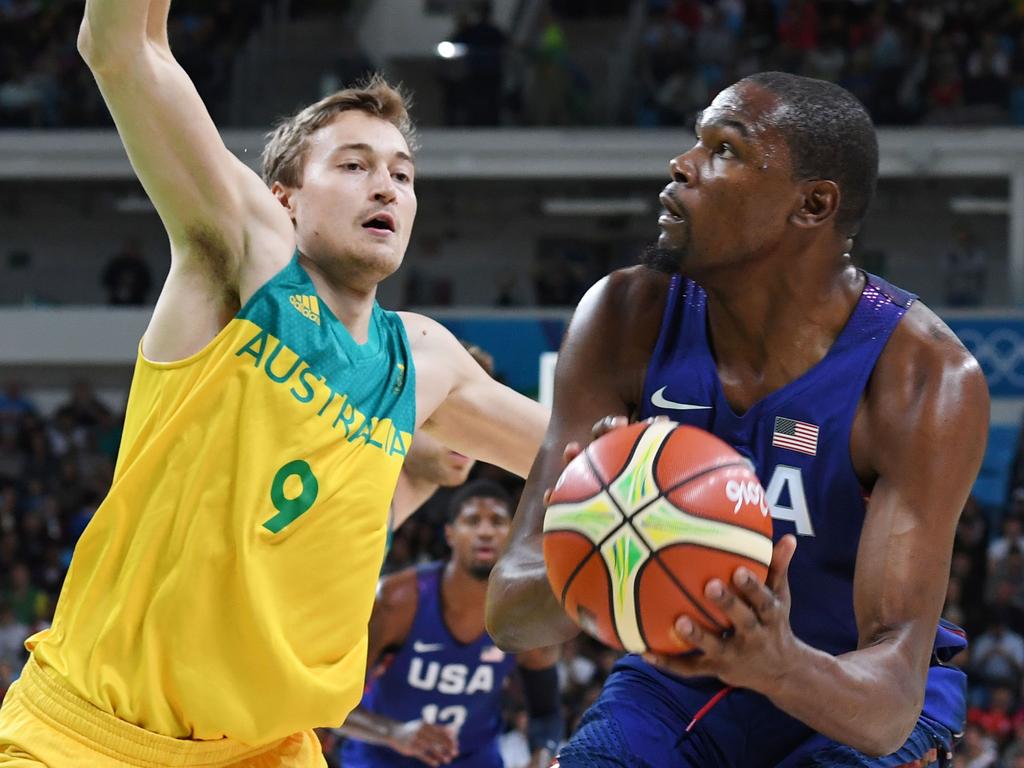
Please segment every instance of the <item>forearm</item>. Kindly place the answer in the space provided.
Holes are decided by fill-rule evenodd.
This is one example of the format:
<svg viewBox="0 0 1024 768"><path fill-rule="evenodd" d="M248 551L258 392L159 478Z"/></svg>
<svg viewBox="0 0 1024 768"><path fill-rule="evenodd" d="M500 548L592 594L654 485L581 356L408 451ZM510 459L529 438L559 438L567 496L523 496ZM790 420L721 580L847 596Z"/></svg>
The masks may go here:
<svg viewBox="0 0 1024 768"><path fill-rule="evenodd" d="M486 605L486 623L488 632L498 645L507 652L520 652L562 643L576 635L579 630L566 614L552 593L548 580L540 543L540 534L535 534L519 542L515 542L496 565L490 577Z"/></svg>
<svg viewBox="0 0 1024 768"><path fill-rule="evenodd" d="M140 51L147 42L167 45L166 22L170 0L87 0L85 12L78 39L79 50L90 67L94 68L116 60L127 60Z"/></svg>
<svg viewBox="0 0 1024 768"><path fill-rule="evenodd" d="M885 642L836 657L797 641L789 664L776 680L768 683L762 692L778 707L823 735L872 756L887 755L899 749L905 742L920 715L924 696L924 679L900 653L895 643Z"/></svg>
<svg viewBox="0 0 1024 768"><path fill-rule="evenodd" d="M396 730L402 724L397 721L367 710L360 706L351 712L345 722L337 731L341 735L354 739L372 744L391 747Z"/></svg>

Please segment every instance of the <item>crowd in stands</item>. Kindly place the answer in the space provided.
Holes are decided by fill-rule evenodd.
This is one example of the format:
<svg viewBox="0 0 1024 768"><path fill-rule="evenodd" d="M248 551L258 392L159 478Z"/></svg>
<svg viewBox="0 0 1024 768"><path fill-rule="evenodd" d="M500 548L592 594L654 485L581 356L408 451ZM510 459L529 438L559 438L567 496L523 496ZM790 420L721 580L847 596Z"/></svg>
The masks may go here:
<svg viewBox="0 0 1024 768"><path fill-rule="evenodd" d="M782 70L837 82L859 97L879 124L1024 124L1024 4L999 0L905 0L885 3L866 0L649 0L650 16L642 47L641 75L635 117L640 124L678 124L687 122L725 85L759 70Z"/></svg>
<svg viewBox="0 0 1024 768"><path fill-rule="evenodd" d="M565 30L568 23L582 18L620 16L623 30L631 2L550 0L528 45L512 51L509 31L494 24L486 2L447 5L454 11L452 42L465 46L465 57L442 77L444 123L452 125L495 125L509 122L542 125L614 121L644 126L686 124L725 85L756 70L779 69L835 81L857 94L880 124L1024 124L1024 3L993 0L646 0L647 24L639 40L620 42L637 48L629 92L618 116L596 115L587 108L595 89L608 87L580 67L578 45ZM93 126L110 124L100 96L74 45L85 0L0 0L0 126ZM227 112L232 61L259 20L262 2L175 0L170 21L171 46L220 123ZM346 12L351 2L296 1L290 4L292 16ZM524 73L504 65L511 56L527 62Z"/></svg>
<svg viewBox="0 0 1024 768"><path fill-rule="evenodd" d="M110 118L93 79L77 51L77 37L85 6L84 0L0 0L0 127L81 127L110 126ZM169 37L177 59L189 73L198 90L217 117L218 107L226 104L232 58L259 18L260 3L226 0L175 0L169 23Z"/></svg>

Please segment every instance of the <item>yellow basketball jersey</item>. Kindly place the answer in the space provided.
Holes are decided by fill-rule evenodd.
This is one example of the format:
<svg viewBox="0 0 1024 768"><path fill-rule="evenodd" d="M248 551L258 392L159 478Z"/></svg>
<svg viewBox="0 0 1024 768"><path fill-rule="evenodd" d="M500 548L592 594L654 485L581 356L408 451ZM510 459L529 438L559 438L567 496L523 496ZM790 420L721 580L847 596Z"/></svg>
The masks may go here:
<svg viewBox="0 0 1024 768"><path fill-rule="evenodd" d="M227 737L258 746L315 726L338 726L359 700L364 680L367 625L384 550L389 505L415 422L414 369L403 325L396 315L374 306L368 342L358 346L318 296L308 276L295 259L263 287L203 351L175 364L152 363L139 354L113 486L78 543L51 628L29 640L36 661L60 674L78 694L108 713L152 731L177 738L212 739Z"/></svg>

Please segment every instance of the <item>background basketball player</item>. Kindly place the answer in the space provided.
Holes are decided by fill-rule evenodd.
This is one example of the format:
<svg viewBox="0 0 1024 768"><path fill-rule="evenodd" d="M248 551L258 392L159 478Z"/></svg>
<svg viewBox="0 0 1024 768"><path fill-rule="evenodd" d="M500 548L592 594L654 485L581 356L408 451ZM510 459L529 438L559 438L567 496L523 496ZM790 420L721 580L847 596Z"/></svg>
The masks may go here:
<svg viewBox="0 0 1024 768"><path fill-rule="evenodd" d="M505 543L511 519L511 497L499 484L479 479L460 488L451 498L445 535L453 553L446 563L433 563L395 573L382 580L370 622L368 659L369 689L361 705L350 716L340 731L353 739L344 747L343 764L348 768L375 768L449 764L469 768L501 768L498 740L502 726L502 690L517 664L522 674L530 719L530 739L536 765L546 765L563 736L555 650L541 649L511 657L496 647L484 628L484 603L488 575ZM384 654L393 653L383 670L374 670Z"/></svg>
<svg viewBox="0 0 1024 768"><path fill-rule="evenodd" d="M0 709L0 765L247 764L310 766L324 764L312 727L338 724L358 702L364 680L366 629L385 544L391 495L413 430L426 427L453 449L525 475L547 423L545 409L489 378L448 331L423 316L385 312L374 301L378 283L399 268L416 213L414 137L402 97L381 80L328 97L278 126L265 148L262 180L227 150L193 85L171 54L167 36L168 0L88 0L78 45L96 78L136 173L161 217L171 245L171 269L140 347L114 485L78 543L51 628L31 639L32 658ZM324 605L347 606L341 626Z"/></svg>
<svg viewBox="0 0 1024 768"><path fill-rule="evenodd" d="M867 211L877 176L877 141L870 119L857 100L836 85L777 72L750 77L723 91L697 121L697 143L670 162L671 181L662 194L661 236L647 266L614 273L594 287L579 305L558 361L553 421L515 519L510 548L492 574L487 625L503 649L518 650L559 642L577 631L550 594L540 549L544 489L552 487L563 466L562 446L586 442L592 424L604 414L640 417L661 414L711 430L754 461L771 500L777 542L767 585L760 586L739 568L730 585L711 580L705 591L736 627L729 637L711 636L682 618L675 629L702 654L646 661L632 655L620 663L560 758L561 766L650 766L905 765L946 753L964 720L963 675L941 663L964 644L956 632L936 629L944 597L956 522L984 454L988 414L987 387L977 364L940 320L912 296L852 267L844 251ZM780 419L802 422L814 436L803 452L779 445Z"/></svg>

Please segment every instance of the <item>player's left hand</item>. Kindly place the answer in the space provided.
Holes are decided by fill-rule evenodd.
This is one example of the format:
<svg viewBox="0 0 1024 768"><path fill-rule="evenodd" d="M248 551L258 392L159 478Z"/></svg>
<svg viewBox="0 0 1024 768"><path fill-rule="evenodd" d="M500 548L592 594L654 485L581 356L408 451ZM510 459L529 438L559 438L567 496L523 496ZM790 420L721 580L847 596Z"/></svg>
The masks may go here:
<svg viewBox="0 0 1024 768"><path fill-rule="evenodd" d="M731 621L734 630L723 635L708 632L687 617L678 618L674 628L681 640L701 651L681 656L645 654L648 661L674 674L682 676L716 676L729 686L742 687L769 694L774 686L786 673L795 656L794 647L798 642L792 631L789 621L791 599L788 581L788 568L796 548L796 537L787 534L775 545L766 583L761 585L745 567L736 569L730 586L717 579L709 581L705 588L705 594Z"/></svg>

